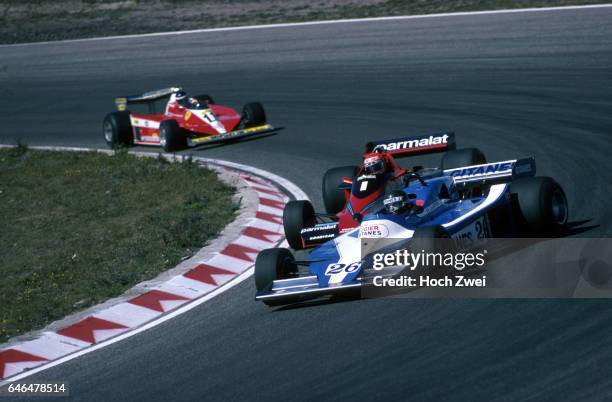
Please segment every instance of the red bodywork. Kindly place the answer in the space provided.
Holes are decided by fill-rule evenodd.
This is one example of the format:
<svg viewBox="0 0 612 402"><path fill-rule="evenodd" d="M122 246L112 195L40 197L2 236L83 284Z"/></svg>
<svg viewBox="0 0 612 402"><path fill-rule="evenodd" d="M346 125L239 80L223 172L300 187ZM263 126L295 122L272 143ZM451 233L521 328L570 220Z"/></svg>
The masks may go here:
<svg viewBox="0 0 612 402"><path fill-rule="evenodd" d="M365 175L361 167L355 178L350 182L351 186L344 189L347 202L343 210L336 215L339 223L338 229L340 234L344 233L355 227L359 226L359 221L354 218L366 215L374 202L384 195L389 184L397 180L408 172L408 170L399 166L389 152L384 151L376 153L376 155L381 155L385 160L385 172L374 177ZM366 153L363 157L364 160L369 157L375 154L371 153Z"/></svg>
<svg viewBox="0 0 612 402"><path fill-rule="evenodd" d="M164 113L154 114L147 114L131 113L130 117L132 126L134 133L134 143L148 145L160 145L159 132L159 124L165 120L176 120L180 127L192 133L198 134L202 136L213 136L234 131L238 126L241 120L241 115L232 108L213 104L209 104L209 109L199 110L191 110L177 104L177 102L169 102Z"/></svg>

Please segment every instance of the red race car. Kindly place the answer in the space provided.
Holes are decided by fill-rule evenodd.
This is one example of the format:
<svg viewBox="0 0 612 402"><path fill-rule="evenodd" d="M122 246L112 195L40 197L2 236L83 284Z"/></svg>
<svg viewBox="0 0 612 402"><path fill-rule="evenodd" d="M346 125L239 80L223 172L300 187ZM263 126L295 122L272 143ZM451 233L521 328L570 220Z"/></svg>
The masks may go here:
<svg viewBox="0 0 612 402"><path fill-rule="evenodd" d="M455 149L454 133L450 132L439 133L372 142L367 143L361 166L347 166L330 169L324 174L322 191L326 214L315 213L312 203L304 200L292 201L286 204L283 215L283 225L287 241L292 248L299 249L313 247L336 237L358 226L364 216L380 207L383 197L395 189L403 189L409 179L421 180L420 175L413 171L400 167L396 162L393 156L401 157L418 155Z"/></svg>
<svg viewBox="0 0 612 402"><path fill-rule="evenodd" d="M106 142L111 147L121 144L126 145L153 145L160 146L167 152L175 151L190 147L224 141L271 132L279 130L266 122L266 116L263 106L257 102L245 104L241 115L230 107L217 105L209 95L202 95L190 97L181 88L174 87L149 92L139 95L116 98L115 101L118 111L110 113L104 118L103 131ZM137 113L126 110L127 105L145 104L148 108L148 113ZM159 102L163 102L163 111L159 113L155 112Z"/></svg>

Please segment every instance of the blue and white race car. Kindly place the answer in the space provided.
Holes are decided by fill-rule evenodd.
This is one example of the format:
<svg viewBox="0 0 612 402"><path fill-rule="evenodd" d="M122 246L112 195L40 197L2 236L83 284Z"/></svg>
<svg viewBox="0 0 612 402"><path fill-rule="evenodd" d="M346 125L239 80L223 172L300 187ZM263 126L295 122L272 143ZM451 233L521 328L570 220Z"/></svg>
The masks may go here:
<svg viewBox="0 0 612 402"><path fill-rule="evenodd" d="M255 267L256 299L270 305L282 305L323 296L359 290L363 283L365 258L362 254L361 242L364 238L403 239L403 247L418 239L439 238L452 238L457 248L465 250L487 242L489 238L512 237L551 237L559 235L567 223L568 207L566 196L560 185L551 177L535 177L535 162L533 158L474 164L475 160L482 161L483 153L474 148L448 150L443 157L440 168L421 169L411 172L403 190L391 190L369 214L361 218L359 227L326 242L311 251L307 260L298 262L288 248L276 248L264 250L258 255ZM308 265L310 275L299 275L298 265Z"/></svg>

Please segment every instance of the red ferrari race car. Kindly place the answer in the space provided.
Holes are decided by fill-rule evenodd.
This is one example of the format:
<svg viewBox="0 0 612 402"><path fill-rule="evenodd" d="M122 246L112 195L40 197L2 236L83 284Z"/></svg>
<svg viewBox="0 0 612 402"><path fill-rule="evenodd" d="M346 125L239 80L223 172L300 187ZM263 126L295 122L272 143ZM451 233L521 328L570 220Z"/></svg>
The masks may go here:
<svg viewBox="0 0 612 402"><path fill-rule="evenodd" d="M104 118L103 131L106 142L111 147L121 144L126 145L152 145L161 146L167 152L175 151L190 147L236 139L271 132L279 130L266 122L266 116L263 106L257 102L245 104L241 114L229 107L217 105L209 95L189 96L181 88L173 87L145 93L141 95L121 97L114 100L119 111L110 113ZM145 104L148 108L148 113L136 113L126 110L128 105L136 105ZM165 109L158 113L156 109L160 100Z"/></svg>
<svg viewBox="0 0 612 402"><path fill-rule="evenodd" d="M348 166L333 168L327 171L323 178L322 192L326 213L316 213L311 203L305 200L291 201L286 204L283 215L283 224L286 238L290 246L297 250L316 246L358 226L365 215L376 208L386 194L396 189L403 189L408 181L413 179L421 180L416 168L412 171L402 168L396 162L393 156L400 157L412 156L435 152L443 152L456 148L454 133L448 132L422 135L367 143L361 166Z"/></svg>

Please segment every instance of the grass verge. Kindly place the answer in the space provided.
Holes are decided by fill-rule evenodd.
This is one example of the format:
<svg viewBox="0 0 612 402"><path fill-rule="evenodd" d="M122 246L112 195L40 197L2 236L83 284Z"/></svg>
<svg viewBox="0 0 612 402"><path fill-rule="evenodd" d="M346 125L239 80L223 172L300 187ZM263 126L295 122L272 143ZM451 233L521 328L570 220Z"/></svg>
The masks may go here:
<svg viewBox="0 0 612 402"><path fill-rule="evenodd" d="M29 150L24 146L0 151L0 342L33 329L43 327L52 321L120 294L139 282L153 278L163 271L174 266L182 259L191 255L219 233L236 216L237 206L231 201L235 189L219 181L215 172L200 167L194 162L170 163L161 158L138 158L121 151L113 156L97 153L53 152Z"/></svg>
<svg viewBox="0 0 612 402"><path fill-rule="evenodd" d="M160 0L141 1L137 0L5 0L0 3L0 43L15 43L143 33L271 23L403 15L519 8L577 5L607 3L612 0L331 0L323 1L299 0L178 0L174 1Z"/></svg>

